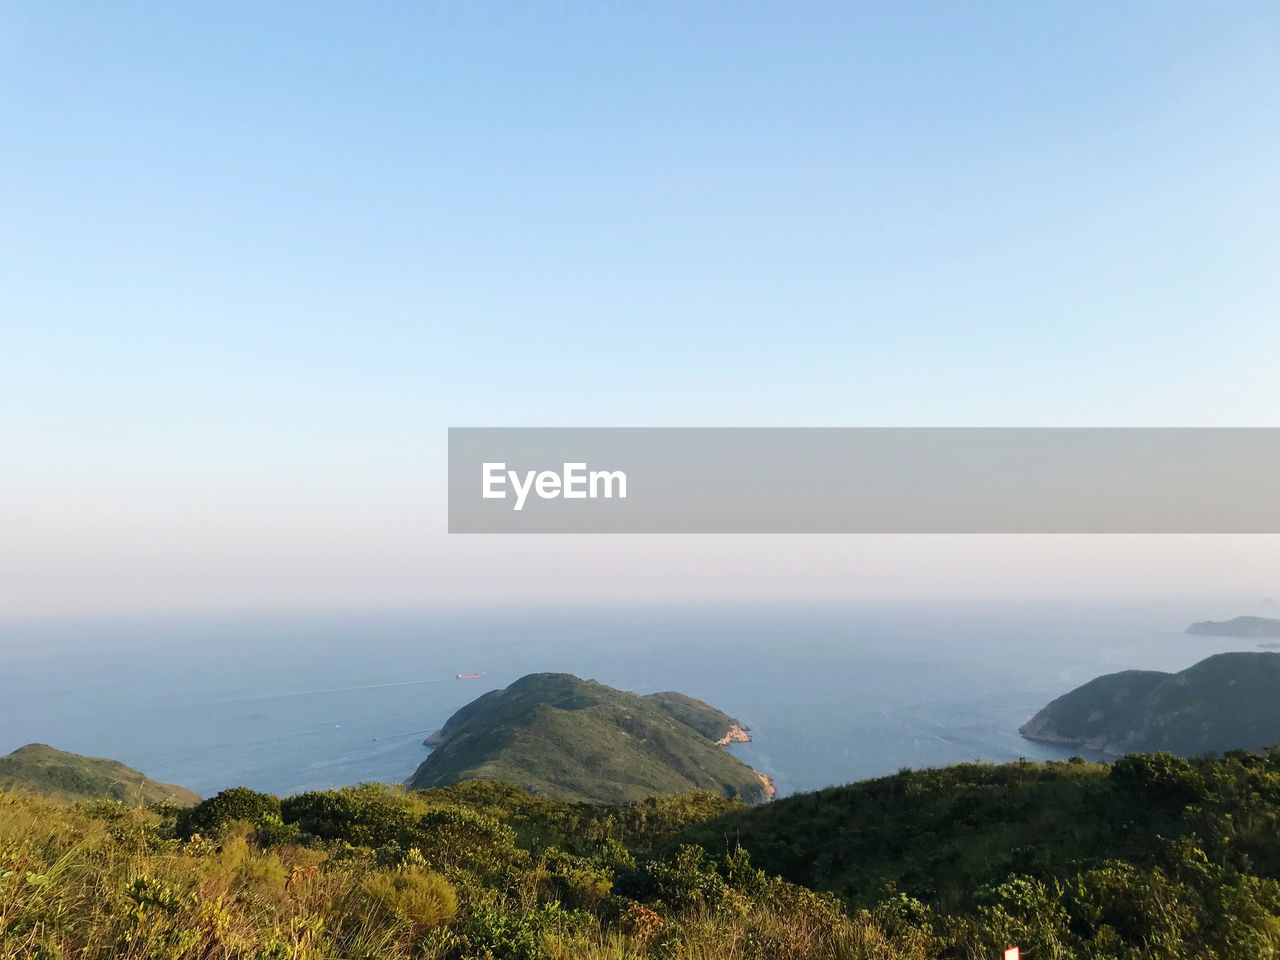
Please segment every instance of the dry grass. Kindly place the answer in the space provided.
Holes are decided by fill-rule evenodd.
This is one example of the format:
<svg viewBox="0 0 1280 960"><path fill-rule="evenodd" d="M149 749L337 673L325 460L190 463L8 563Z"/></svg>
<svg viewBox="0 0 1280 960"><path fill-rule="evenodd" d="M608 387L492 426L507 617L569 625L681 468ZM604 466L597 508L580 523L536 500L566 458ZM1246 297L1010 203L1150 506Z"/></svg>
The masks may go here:
<svg viewBox="0 0 1280 960"><path fill-rule="evenodd" d="M663 917L636 902L619 918L606 922L591 913L565 913L570 920L537 933L530 941L468 940L467 897L483 896L485 908L519 920L554 902L553 885L531 881L534 869L502 889L460 889L415 861L390 869L377 867L366 853L335 857L295 844L259 849L249 828L233 824L217 841L197 836L184 843L173 838L161 813L116 805L68 805L39 797L0 793L0 960L458 960L473 957L552 960L927 960L927 944L888 938L867 916L850 918L832 901L800 890L794 899L756 900L735 892L719 907Z"/></svg>

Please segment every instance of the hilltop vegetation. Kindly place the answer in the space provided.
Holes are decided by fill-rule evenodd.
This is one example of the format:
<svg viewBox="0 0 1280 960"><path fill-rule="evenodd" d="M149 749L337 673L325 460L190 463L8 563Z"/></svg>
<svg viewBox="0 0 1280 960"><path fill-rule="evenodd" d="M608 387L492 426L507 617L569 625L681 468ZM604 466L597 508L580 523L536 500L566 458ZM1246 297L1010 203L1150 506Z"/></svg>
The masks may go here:
<svg viewBox="0 0 1280 960"><path fill-rule="evenodd" d="M564 674L543 673L526 676L503 690L488 692L459 710L426 742L436 748L410 779L409 785L421 789L476 779L512 782L531 792L564 800L626 803L649 796L704 789L751 802L766 800L770 791L759 775L716 743L739 723L702 701L671 692L642 696Z"/></svg>
<svg viewBox="0 0 1280 960"><path fill-rule="evenodd" d="M168 801L178 805L196 804L200 797L186 788L156 781L125 765L112 760L88 757L59 750L44 744L32 743L0 757L0 788L11 789L19 788L43 794L90 799L111 799L135 804Z"/></svg>
<svg viewBox="0 0 1280 960"><path fill-rule="evenodd" d="M280 798L240 788L226 791L184 812L165 805L141 809L110 802L72 804L30 795L0 793L0 960L233 960L473 960L820 960L987 960L1014 943L1032 960L1259 960L1280 955L1280 753L1191 760L1165 755L1133 756L1108 767L1089 763L978 765L897 775L751 808L711 792L652 798L624 806L568 803L493 782L472 782L416 793L374 784Z"/></svg>
<svg viewBox="0 0 1280 960"><path fill-rule="evenodd" d="M1099 677L1053 701L1021 728L1022 734L1030 739L1072 744L1114 755L1146 751L1168 751L1184 756L1240 749L1257 750L1280 742L1280 652L1241 652L1214 655L1175 675L1152 671L1128 671Z"/></svg>
<svg viewBox="0 0 1280 960"><path fill-rule="evenodd" d="M896 775L784 798L762 808L735 810L681 832L675 842L696 843L714 851L741 845L759 866L815 889L835 892L855 904L870 905L887 885L947 910L970 910L981 903L985 892L1008 875L1028 875L1044 881L1063 881L1080 870L1097 868L1114 858L1143 862L1158 854L1162 842L1193 836L1198 844L1217 842L1216 855L1262 868L1267 876L1280 875L1280 756L1237 753L1227 758L1186 760L1167 754L1133 755L1107 765L1078 759L1063 763L964 764ZM1214 832L1223 816L1230 836ZM1248 830L1232 821L1247 812Z"/></svg>
<svg viewBox="0 0 1280 960"><path fill-rule="evenodd" d="M727 715L702 701L678 692L667 691L646 695L644 699L692 728L706 738L714 742L719 742L735 728L741 728L741 722Z"/></svg>

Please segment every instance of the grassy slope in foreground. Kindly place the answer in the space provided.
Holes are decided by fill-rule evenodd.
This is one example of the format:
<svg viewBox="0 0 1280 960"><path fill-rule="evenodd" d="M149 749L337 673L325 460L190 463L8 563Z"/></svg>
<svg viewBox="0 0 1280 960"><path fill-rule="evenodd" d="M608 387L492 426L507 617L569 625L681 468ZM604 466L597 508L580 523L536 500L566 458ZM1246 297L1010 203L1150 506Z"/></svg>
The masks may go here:
<svg viewBox="0 0 1280 960"><path fill-rule="evenodd" d="M1238 749L1255 750L1280 742L1280 652L1239 652L1214 655L1176 674L1147 671L1130 671L1102 676L1052 701L1021 728L1022 734L1030 739L1072 744L1117 755L1136 752L1167 751L1184 756Z"/></svg>
<svg viewBox="0 0 1280 960"><path fill-rule="evenodd" d="M0 960L64 957L80 960L350 957L365 960L670 960L988 960L1016 942L1026 957L1092 960L1275 960L1280 944L1280 750L1211 760L1135 754L1108 767L1084 763L977 765L913 772L794 797L752 810L710 793L655 797L627 807L565 803L485 781L414 793L373 784L279 798L240 788L223 792L180 817L170 808L116 809L0 792L0 887L6 922L0 926ZM848 894L856 910L760 872L757 863ZM708 849L680 843L702 838Z"/></svg>
<svg viewBox="0 0 1280 960"><path fill-rule="evenodd" d="M912 772L786 797L763 807L735 810L709 822L691 825L666 845L672 851L681 843L697 843L713 853L742 845L757 866L814 889L832 891L866 906L894 888L943 910L967 912L990 898L993 887L1016 874L1052 883L1120 860L1169 868L1166 858L1180 856L1177 838L1186 837L1215 860L1245 864L1244 871L1274 878L1280 875L1280 752L1265 756L1236 754L1226 759L1182 759L1166 754L1131 755L1108 765L1076 760L1065 762L960 765Z"/></svg>
<svg viewBox="0 0 1280 960"><path fill-rule="evenodd" d="M529 674L501 691L490 692L458 711L429 742L438 746L407 783L420 790L472 779L508 781L536 793L566 800L623 803L654 795L705 789L750 802L766 801L770 792L758 774L715 743L739 726L734 719L697 700L671 693L642 696L564 674Z"/></svg>
<svg viewBox="0 0 1280 960"><path fill-rule="evenodd" d="M26 789L40 794L92 799L110 798L128 803L147 803L167 800L179 805L190 805L199 802L199 796L186 788L153 780L136 770L116 761L79 755L58 750L47 745L32 743L0 758L0 787L7 789Z"/></svg>

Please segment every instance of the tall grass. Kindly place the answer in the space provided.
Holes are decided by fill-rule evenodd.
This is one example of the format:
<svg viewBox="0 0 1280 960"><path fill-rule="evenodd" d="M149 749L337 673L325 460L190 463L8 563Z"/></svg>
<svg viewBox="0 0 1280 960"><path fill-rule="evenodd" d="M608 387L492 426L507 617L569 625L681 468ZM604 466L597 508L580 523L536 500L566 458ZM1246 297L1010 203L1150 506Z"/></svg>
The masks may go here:
<svg viewBox="0 0 1280 960"><path fill-rule="evenodd" d="M217 839L196 835L184 841L174 837L172 815L114 803L69 804L22 793L0 793L0 960L337 960L448 960L486 956L516 960L633 960L649 957L731 960L774 957L915 960L924 953L892 948L886 935L866 919L851 919L830 908L807 917L793 909L759 906L744 897L722 910L698 909L662 921L654 911L635 905L633 917L608 919L550 902L565 891L547 878L545 865L481 888L460 873L452 881L410 857L397 868L380 867L370 853L335 844L325 851L295 844L260 846L248 824L231 824ZM476 918L508 916L501 930Z"/></svg>

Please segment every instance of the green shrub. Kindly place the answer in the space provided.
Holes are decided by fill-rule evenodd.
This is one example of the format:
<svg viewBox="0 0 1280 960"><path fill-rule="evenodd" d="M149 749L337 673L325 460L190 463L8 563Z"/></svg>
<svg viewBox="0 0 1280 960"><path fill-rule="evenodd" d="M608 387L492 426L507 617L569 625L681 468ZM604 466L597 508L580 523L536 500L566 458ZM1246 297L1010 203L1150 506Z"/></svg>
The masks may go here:
<svg viewBox="0 0 1280 960"><path fill-rule="evenodd" d="M475 870L489 872L497 871L510 863L516 853L515 832L493 817L463 807L451 806L429 811L418 818L406 832L407 842L419 849L426 862L439 869L462 866Z"/></svg>
<svg viewBox="0 0 1280 960"><path fill-rule="evenodd" d="M1073 938L1069 929L1069 916L1061 901L1061 891L1033 878L1013 876L994 890L995 905L979 907L974 939L978 945L978 956L1000 956L1005 948L1014 945L1021 947L1024 955L1037 960L1074 960L1079 954L1072 948Z"/></svg>
<svg viewBox="0 0 1280 960"><path fill-rule="evenodd" d="M673 858L649 862L646 869L651 887L650 897L659 900L671 910L680 911L701 909L718 906L725 897L728 887L703 848L692 845L683 845Z"/></svg>
<svg viewBox="0 0 1280 960"><path fill-rule="evenodd" d="M176 828L180 836L188 838L195 834L216 835L229 823L239 821L253 824L263 818L281 819L281 801L276 796L255 791L245 787L237 787L224 790L191 808L178 812Z"/></svg>
<svg viewBox="0 0 1280 960"><path fill-rule="evenodd" d="M453 919L457 911L457 898L453 887L440 875L419 866L403 866L394 870L379 870L364 881L363 888L369 897L418 933L447 924Z"/></svg>
<svg viewBox="0 0 1280 960"><path fill-rule="evenodd" d="M588 859L553 849L545 853L539 865L551 896L570 909L592 909L610 894L613 885L612 874Z"/></svg>
<svg viewBox="0 0 1280 960"><path fill-rule="evenodd" d="M307 792L286 798L281 804L281 815L284 823L296 825L301 831L324 840L341 840L353 844L373 847L404 840L416 819L406 798L392 793L379 785L361 785L360 787Z"/></svg>
<svg viewBox="0 0 1280 960"><path fill-rule="evenodd" d="M1110 780L1144 802L1186 804L1202 798L1206 795L1206 782L1202 773L1192 761L1168 753L1129 755L1118 760L1111 766Z"/></svg>
<svg viewBox="0 0 1280 960"><path fill-rule="evenodd" d="M470 960L544 960L548 956L547 941L550 936L575 926L578 918L562 909L557 903L541 905L527 912L522 913L481 910L473 912L464 923L462 931L463 950L456 956Z"/></svg>

